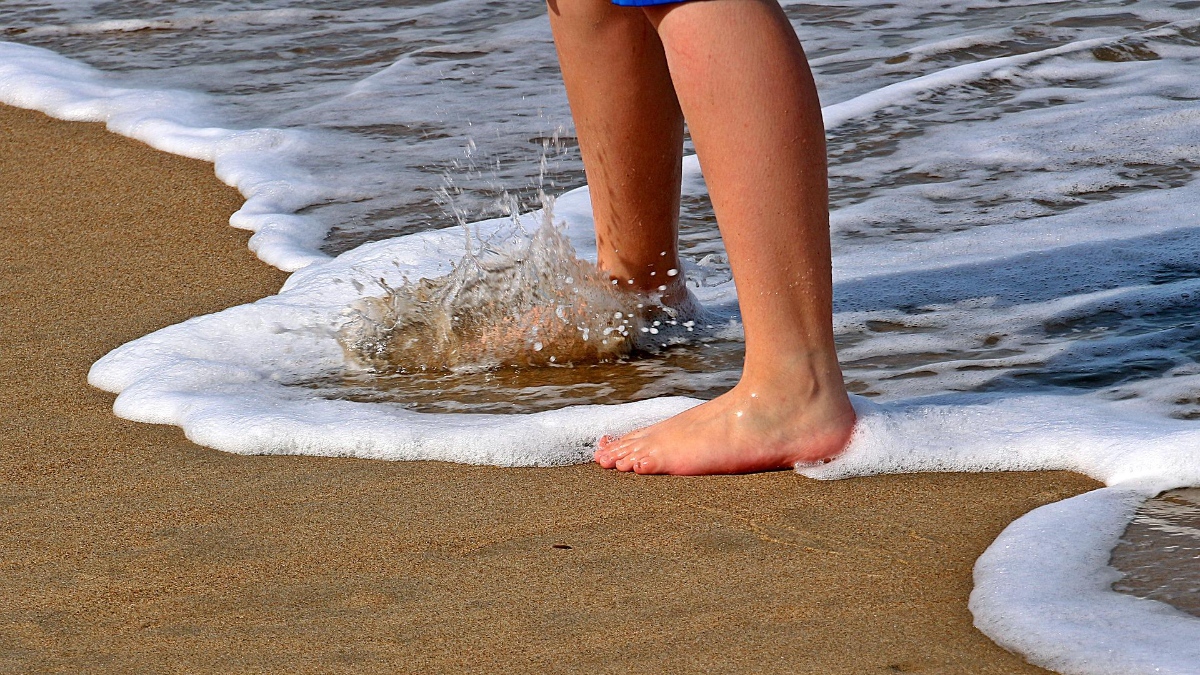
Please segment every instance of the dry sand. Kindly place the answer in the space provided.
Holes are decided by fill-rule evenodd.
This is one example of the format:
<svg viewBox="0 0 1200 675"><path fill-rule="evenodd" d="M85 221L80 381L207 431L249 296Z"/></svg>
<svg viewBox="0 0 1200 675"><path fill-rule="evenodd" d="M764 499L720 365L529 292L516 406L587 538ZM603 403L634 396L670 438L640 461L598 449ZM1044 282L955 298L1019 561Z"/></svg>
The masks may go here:
<svg viewBox="0 0 1200 675"><path fill-rule="evenodd" d="M1008 522L1033 508L1095 487L1095 482L1067 473L906 475L817 483L789 473L711 478L634 477L587 467L517 470L440 464L229 455L190 444L177 429L126 422L110 414L111 396L86 386L87 367L108 350L157 328L274 292L285 278L245 251L245 236L224 224L241 199L213 177L210 165L157 152L92 125L59 122L31 112L0 108L0 224L4 235L0 423L0 672L562 672L1039 673L974 630L967 607L973 562Z"/></svg>

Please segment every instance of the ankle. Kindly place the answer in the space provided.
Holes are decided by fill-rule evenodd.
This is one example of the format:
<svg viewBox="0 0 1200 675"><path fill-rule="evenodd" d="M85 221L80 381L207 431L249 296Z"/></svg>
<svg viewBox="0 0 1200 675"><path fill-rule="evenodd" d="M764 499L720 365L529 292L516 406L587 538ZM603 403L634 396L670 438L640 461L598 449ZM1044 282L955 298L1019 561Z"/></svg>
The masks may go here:
<svg viewBox="0 0 1200 675"><path fill-rule="evenodd" d="M605 269L615 288L649 298L651 306L668 308L676 310L687 310L683 313L690 315L694 313L696 302L687 286L685 277L677 266L671 266L660 272L653 270L638 277L621 276Z"/></svg>
<svg viewBox="0 0 1200 675"><path fill-rule="evenodd" d="M835 355L831 356L824 353L814 353L803 356L777 360L764 364L747 359L738 387L755 392L768 392L777 396L784 396L791 401L814 401L823 400L849 403L843 376Z"/></svg>
<svg viewBox="0 0 1200 675"><path fill-rule="evenodd" d="M682 266L677 254L668 250L645 260L632 261L620 259L618 251L610 260L602 255L598 263L599 268L607 274L617 287L646 294L663 291L683 282Z"/></svg>

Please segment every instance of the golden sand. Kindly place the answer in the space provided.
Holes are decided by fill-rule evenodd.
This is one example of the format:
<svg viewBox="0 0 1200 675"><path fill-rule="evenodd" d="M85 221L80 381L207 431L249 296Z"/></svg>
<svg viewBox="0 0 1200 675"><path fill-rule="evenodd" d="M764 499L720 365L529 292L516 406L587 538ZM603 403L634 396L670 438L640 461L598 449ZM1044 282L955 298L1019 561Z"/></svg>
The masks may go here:
<svg viewBox="0 0 1200 675"><path fill-rule="evenodd" d="M111 395L87 387L86 369L109 349L160 327L274 292L285 278L245 251L245 235L225 225L241 200L204 163L168 156L90 125L55 121L35 113L0 107L0 223L3 227L0 417L0 672L502 672L1043 673L996 646L972 627L967 604L973 562L1007 523L1030 509L1096 487L1091 480L1067 473L909 475L817 483L789 473L707 478L637 477L586 467L517 470L442 464L229 455L190 444L177 429L126 422L111 415Z"/></svg>

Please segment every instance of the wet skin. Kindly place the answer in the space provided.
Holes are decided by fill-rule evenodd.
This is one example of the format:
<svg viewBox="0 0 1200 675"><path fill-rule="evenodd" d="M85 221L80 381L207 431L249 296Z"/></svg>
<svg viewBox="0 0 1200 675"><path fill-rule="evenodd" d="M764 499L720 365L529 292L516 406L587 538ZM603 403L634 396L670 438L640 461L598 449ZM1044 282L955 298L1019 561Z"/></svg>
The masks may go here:
<svg viewBox="0 0 1200 675"><path fill-rule="evenodd" d="M672 418L618 438L601 438L594 459L604 467L640 473L700 474L753 472L830 459L845 450L856 420L844 386L833 343L826 156L819 101L803 49L775 0L713 0L639 8L615 7L607 0L550 0L550 17L592 196L600 264L623 287L648 292L669 269L680 269L677 242L683 127L685 117L701 163L737 287L747 343L742 381L728 393Z"/></svg>

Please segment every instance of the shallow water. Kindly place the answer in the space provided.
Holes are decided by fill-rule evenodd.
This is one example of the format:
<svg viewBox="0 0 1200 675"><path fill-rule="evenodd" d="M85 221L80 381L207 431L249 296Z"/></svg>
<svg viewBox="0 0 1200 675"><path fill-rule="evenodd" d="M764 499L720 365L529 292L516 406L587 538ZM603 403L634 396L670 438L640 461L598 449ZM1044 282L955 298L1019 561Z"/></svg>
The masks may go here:
<svg viewBox="0 0 1200 675"><path fill-rule="evenodd" d="M1138 511L1124 533L1121 542L1113 552L1111 564L1125 575L1112 587L1123 593L1164 602L1200 618L1200 489L1193 488L1170 491L1147 501Z"/></svg>

